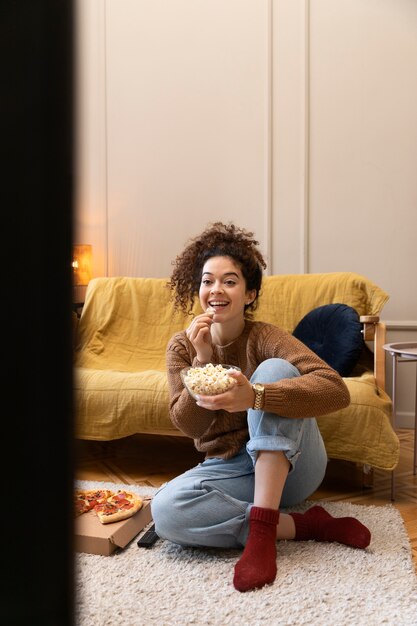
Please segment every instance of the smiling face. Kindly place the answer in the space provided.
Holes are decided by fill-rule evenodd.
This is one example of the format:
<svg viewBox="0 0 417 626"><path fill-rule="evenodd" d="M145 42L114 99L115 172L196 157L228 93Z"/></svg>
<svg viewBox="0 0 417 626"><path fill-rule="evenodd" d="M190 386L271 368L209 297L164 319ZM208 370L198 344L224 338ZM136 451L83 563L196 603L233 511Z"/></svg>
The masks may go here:
<svg viewBox="0 0 417 626"><path fill-rule="evenodd" d="M232 258L225 256L216 256L207 260L203 268L202 277L199 291L199 295L201 306L205 310L210 307L215 311L214 322L229 325L237 324L242 325L244 314L244 307L251 302L256 297L256 290L248 291L246 287L246 283L241 270Z"/></svg>

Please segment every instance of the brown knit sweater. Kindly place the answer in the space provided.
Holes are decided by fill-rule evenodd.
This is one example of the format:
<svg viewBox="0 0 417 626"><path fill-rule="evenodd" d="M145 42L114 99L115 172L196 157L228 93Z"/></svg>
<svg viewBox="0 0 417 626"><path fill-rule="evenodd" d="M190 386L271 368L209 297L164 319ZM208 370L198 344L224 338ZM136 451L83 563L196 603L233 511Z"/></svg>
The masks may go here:
<svg viewBox="0 0 417 626"><path fill-rule="evenodd" d="M317 417L346 407L350 401L349 391L340 375L301 342L287 332L273 325L261 322L246 321L244 330L238 338L226 346L215 345L212 363L225 363L238 366L249 380L259 364L269 358L282 358L293 364L299 371L301 376L265 385L264 410L282 416L293 418ZM204 365L197 360L195 350L183 331L173 335L167 347L167 366L170 397L170 416L174 425L186 435L194 439L195 447L209 457L232 458L248 440L247 411L232 413L223 410L213 411L198 407L183 385L179 373L183 367Z"/></svg>

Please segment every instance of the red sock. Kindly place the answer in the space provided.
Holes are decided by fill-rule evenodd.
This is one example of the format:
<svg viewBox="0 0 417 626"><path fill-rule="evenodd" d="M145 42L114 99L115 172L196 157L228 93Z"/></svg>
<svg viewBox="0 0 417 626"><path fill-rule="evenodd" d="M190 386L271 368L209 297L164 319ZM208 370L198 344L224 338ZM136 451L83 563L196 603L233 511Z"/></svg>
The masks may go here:
<svg viewBox="0 0 417 626"><path fill-rule="evenodd" d="M356 519L351 517L334 518L333 516L320 506L315 506L307 510L304 514L296 513L290 513L295 523L296 533L295 540L312 540L327 542L338 542L352 547L365 549L369 544L371 539L371 534L367 527Z"/></svg>
<svg viewBox="0 0 417 626"><path fill-rule="evenodd" d="M275 579L277 570L276 563L276 538L277 526L279 519L279 511L276 510L252 506L249 519L249 533L245 548L242 555L235 567L233 583L236 589L242 592L262 587L267 584L272 583Z"/></svg>

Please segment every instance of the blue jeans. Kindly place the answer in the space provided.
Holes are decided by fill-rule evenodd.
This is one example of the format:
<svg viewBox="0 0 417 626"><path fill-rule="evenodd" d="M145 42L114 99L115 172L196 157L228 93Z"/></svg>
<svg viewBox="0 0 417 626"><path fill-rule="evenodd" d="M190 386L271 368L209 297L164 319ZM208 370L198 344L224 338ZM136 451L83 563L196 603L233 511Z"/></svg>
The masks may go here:
<svg viewBox="0 0 417 626"><path fill-rule="evenodd" d="M194 468L175 478L159 489L150 505L158 536L184 546L199 546L227 548L240 548L245 545L249 529L249 515L254 495L254 468L258 452L262 450L275 450L284 452L291 464L281 500L281 507L285 508L302 502L318 488L324 477L327 463L327 456L321 435L314 417L302 419L287 418L259 410L248 409L249 441L232 459L209 458ZM269 359L260 364L251 379L252 383L259 382L266 383L299 376L298 369L282 359Z"/></svg>

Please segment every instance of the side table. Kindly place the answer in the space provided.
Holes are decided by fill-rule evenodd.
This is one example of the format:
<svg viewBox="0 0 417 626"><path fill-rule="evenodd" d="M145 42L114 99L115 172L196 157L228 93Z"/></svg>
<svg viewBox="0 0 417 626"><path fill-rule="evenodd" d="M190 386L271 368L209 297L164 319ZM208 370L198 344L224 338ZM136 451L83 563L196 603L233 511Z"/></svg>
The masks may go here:
<svg viewBox="0 0 417 626"><path fill-rule="evenodd" d="M396 395L397 372L398 363L417 362L417 342L401 342L386 344L382 347L392 356L392 394L393 416L393 427L396 428L397 394ZM416 399L415 406L414 429L414 445L413 468L413 474L416 475L417 463L417 375L416 377ZM391 494L391 499L394 500L395 496L395 476L394 469L392 473Z"/></svg>

